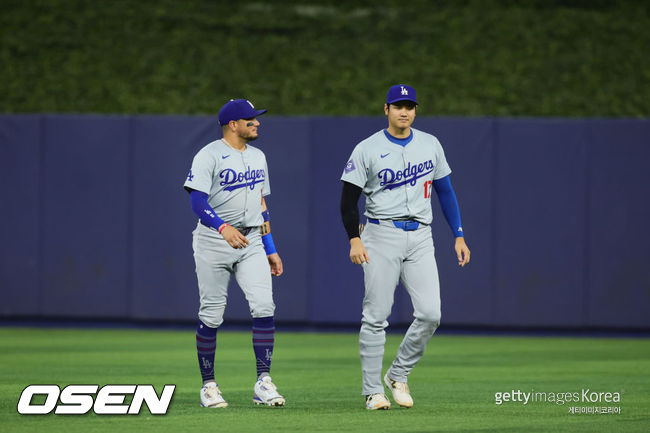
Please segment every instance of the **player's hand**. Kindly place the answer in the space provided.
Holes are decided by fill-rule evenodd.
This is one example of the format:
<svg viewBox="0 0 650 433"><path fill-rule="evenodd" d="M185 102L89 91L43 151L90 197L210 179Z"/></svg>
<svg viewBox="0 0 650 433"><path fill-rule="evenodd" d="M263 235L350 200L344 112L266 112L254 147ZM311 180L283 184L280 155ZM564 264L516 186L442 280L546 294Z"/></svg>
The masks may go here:
<svg viewBox="0 0 650 433"><path fill-rule="evenodd" d="M367 251L363 245L360 238L357 237L350 239L350 259L353 263L358 264L369 263L369 259Z"/></svg>
<svg viewBox="0 0 650 433"><path fill-rule="evenodd" d="M457 237L455 243L455 250L457 255L458 261L459 266L463 267L470 262L470 251L463 237Z"/></svg>
<svg viewBox="0 0 650 433"><path fill-rule="evenodd" d="M249 243L248 239L235 228L231 226L227 226L222 229L221 234L228 243L232 248L239 249L247 247Z"/></svg>
<svg viewBox="0 0 650 433"><path fill-rule="evenodd" d="M282 275L283 271L283 266L282 261L278 253L274 253L272 254L267 256L271 271L272 276L278 276Z"/></svg>

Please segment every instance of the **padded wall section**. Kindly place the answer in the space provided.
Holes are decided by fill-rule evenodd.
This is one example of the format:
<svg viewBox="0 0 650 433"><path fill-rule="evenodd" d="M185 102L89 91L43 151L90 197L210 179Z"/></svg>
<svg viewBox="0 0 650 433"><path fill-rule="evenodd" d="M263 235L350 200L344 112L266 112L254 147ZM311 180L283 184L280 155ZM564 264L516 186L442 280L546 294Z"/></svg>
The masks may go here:
<svg viewBox="0 0 650 433"><path fill-rule="evenodd" d="M520 326L580 326L584 324L583 303L584 296L585 236L584 224L585 206L585 163L584 123L580 121L552 120L499 120L497 132L496 191L495 203L496 209L496 261L495 302L497 306L493 324Z"/></svg>
<svg viewBox="0 0 650 433"><path fill-rule="evenodd" d="M44 151L42 172L42 243L43 247L42 276L42 297L41 314L48 316L60 316L102 318L126 317L128 311L127 304L129 286L127 277L129 208L128 200L130 120L126 117L96 116L46 116L43 128Z"/></svg>
<svg viewBox="0 0 650 433"><path fill-rule="evenodd" d="M0 116L0 192L3 202L0 215L0 242L2 253L0 260L0 290L2 294L0 305L0 315L34 315L40 308L39 278L40 274L39 245L39 230L41 206L40 186L41 160L41 130L42 116Z"/></svg>
<svg viewBox="0 0 650 433"><path fill-rule="evenodd" d="M650 328L650 231L647 226L650 219L650 172L648 165L650 154L650 123L646 121L630 120L594 121L589 122L589 147L591 151L588 177L590 186L587 191L588 211L585 216L588 227L587 255L589 291L587 324L596 327L631 327Z"/></svg>

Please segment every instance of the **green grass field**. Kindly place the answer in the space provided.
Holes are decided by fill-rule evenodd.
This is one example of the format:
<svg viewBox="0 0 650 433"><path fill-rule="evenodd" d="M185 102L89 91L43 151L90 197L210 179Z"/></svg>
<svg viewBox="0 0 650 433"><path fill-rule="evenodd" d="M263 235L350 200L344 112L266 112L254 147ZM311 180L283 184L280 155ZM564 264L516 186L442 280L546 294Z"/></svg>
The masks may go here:
<svg viewBox="0 0 650 433"><path fill-rule="evenodd" d="M372 412L364 410L361 396L357 338L356 334L292 333L277 332L272 374L280 391L288 400L285 408L255 407L251 401L255 371L249 332L221 331L218 337L217 379L230 406L226 409L207 409L199 407L198 394L200 383L192 331L0 328L0 431L5 432L241 432L472 432L648 432L650 426L650 339L609 339L483 336L434 336L423 359L410 376L410 386L416 405L411 409L393 408L388 411ZM139 416L94 415L74 416L20 416L16 408L20 393L28 384L53 384L64 386L68 384L153 384L160 393L164 384L177 384L176 391L167 416L152 416L145 407ZM578 392L584 388L599 392L621 392L621 402L597 404L576 403L561 405L547 402L495 404L495 393L507 391ZM619 406L621 414L569 414L569 406ZM397 349L401 336L388 335L385 367Z"/></svg>

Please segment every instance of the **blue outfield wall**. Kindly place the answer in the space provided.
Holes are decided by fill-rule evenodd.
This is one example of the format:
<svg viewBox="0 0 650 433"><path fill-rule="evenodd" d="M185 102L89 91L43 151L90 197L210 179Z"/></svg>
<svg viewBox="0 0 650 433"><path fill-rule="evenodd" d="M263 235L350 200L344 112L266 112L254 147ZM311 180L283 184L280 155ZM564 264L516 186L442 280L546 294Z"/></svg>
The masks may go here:
<svg viewBox="0 0 650 433"><path fill-rule="evenodd" d="M457 325L530 327L650 328L650 201L650 120L564 119L417 118L415 126L440 138L453 171L452 181L458 197L473 262L463 270L456 265L452 236L435 198L433 231L441 282L443 323ZM194 154L208 142L221 136L215 117L52 115L1 115L0 120L0 189L3 199L0 229L0 317L84 318L152 320L194 320L198 300L190 234L197 223L182 185ZM258 145L267 155L273 194L269 198L274 238L285 265L285 275L273 279L278 321L314 324L352 324L360 322L363 281L362 270L348 261L348 241L339 218L340 174L356 142L385 126L385 118L281 117L263 116ZM248 305L232 278L226 320L248 320ZM407 324L413 311L407 293L400 287L396 292L391 324Z"/></svg>

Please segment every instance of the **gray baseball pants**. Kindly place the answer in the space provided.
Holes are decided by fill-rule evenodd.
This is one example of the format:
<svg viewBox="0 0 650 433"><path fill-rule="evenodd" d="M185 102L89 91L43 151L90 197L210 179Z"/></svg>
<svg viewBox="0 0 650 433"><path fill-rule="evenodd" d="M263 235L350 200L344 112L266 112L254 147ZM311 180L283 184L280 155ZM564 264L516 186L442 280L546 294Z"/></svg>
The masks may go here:
<svg viewBox="0 0 650 433"><path fill-rule="evenodd" d="M273 316L275 308L272 295L272 286L270 268L258 228L252 229L246 236L250 243L245 249L233 249L219 233L206 227L199 223L193 233L193 246L200 297L200 307L198 315L201 321L211 327L219 327L223 321L223 316L227 301L227 291L230 277L233 273L248 302L252 318Z"/></svg>
<svg viewBox="0 0 650 433"><path fill-rule="evenodd" d="M361 236L362 242L368 252L370 263L363 264L365 287L361 330L359 340L362 371L362 394L366 395L384 392L381 375L385 341L385 329L388 325L387 319L391 312L394 298L394 292L400 280L410 296L414 310L414 319L403 338L396 357L387 372L391 379L402 382L407 382L407 376L423 355L427 343L437 328L441 318L439 281L430 226L424 225L413 231L406 231L394 227L391 221L380 221L380 224L368 223Z"/></svg>

